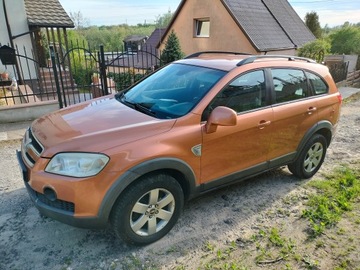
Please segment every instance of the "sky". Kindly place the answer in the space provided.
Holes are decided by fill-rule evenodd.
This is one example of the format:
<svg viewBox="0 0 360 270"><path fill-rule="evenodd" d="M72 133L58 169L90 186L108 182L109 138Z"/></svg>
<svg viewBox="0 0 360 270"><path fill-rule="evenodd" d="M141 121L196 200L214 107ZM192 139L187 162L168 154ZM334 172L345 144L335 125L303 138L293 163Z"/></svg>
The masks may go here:
<svg viewBox="0 0 360 270"><path fill-rule="evenodd" d="M135 25L139 23L153 23L159 15L163 15L169 11L175 12L181 0L91 0L59 0L67 12L80 12L88 20L90 25L113 25L124 24ZM360 22L360 0L288 0L303 21L307 12L315 11L319 16L319 20L322 27L326 25L330 27L341 25L346 22L355 23ZM202 0L205 2L208 0Z"/></svg>

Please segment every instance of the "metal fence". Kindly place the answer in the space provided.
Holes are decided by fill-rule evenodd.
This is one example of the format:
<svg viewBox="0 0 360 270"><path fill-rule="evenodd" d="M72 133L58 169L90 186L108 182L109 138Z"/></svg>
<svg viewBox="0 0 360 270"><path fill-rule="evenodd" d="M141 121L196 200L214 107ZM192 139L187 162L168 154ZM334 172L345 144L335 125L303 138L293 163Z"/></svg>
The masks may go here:
<svg viewBox="0 0 360 270"><path fill-rule="evenodd" d="M162 65L160 59L160 51L151 47L145 47L137 51L127 51L105 52L102 46L96 49L90 48L84 44L72 43L66 46L67 50L62 49L63 45L54 43L49 48L50 60L39 62L33 51L29 51L25 48L15 48L13 53L16 60L16 65L5 65L5 72L0 70L5 76L0 76L0 106L9 106L23 104L28 104L52 101L58 102L60 108L98 97L114 93L127 88ZM340 82L347 78L348 63L330 63L328 65L335 82Z"/></svg>
<svg viewBox="0 0 360 270"><path fill-rule="evenodd" d="M17 46L14 50L14 54L16 58L16 64L13 65L8 63L5 64L5 69L0 72L2 75L0 81L0 106L5 106L16 105L26 103L38 102L44 100L51 100L52 93L49 92L44 95L39 95L38 90L40 90L42 85L40 78L44 77L45 70L39 66L32 51L30 52L23 47L21 51Z"/></svg>
<svg viewBox="0 0 360 270"><path fill-rule="evenodd" d="M333 78L336 83L346 80L348 73L348 67L349 63L347 62L337 62L339 63L335 63L327 64L330 72Z"/></svg>
<svg viewBox="0 0 360 270"><path fill-rule="evenodd" d="M160 52L154 48L150 48L145 47L136 52L127 52L123 51L109 52L105 52L102 46L95 50L78 43L76 44L70 44L69 48L66 52L54 44L49 49L50 58L45 65L38 62L33 52L24 49L15 48L14 53L17 65L5 65L5 70L9 77L0 79L0 106L6 106L35 103L47 101L58 101L60 108L101 96L117 92L128 87L146 75L160 67Z"/></svg>

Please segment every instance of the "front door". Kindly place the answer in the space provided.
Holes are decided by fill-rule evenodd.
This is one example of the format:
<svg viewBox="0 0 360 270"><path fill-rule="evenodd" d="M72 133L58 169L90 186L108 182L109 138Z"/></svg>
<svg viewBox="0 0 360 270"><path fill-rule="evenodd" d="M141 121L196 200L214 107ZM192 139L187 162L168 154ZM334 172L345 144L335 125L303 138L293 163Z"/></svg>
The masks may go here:
<svg viewBox="0 0 360 270"><path fill-rule="evenodd" d="M218 126L215 132L208 134L203 126L203 138L201 164L201 182L209 188L235 180L234 178L244 176L266 169L267 165L267 158L268 150L271 138L273 115L273 109L266 105L267 101L265 86L264 74L262 70L257 70L239 76L220 92L210 104L208 108L211 110L218 106L225 106L237 111L237 124L234 126Z"/></svg>

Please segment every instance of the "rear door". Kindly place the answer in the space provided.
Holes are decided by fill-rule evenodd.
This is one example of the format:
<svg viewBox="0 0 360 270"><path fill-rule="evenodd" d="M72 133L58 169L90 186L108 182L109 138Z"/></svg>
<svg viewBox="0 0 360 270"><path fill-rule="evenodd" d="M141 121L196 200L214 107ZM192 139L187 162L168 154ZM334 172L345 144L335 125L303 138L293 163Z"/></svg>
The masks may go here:
<svg viewBox="0 0 360 270"><path fill-rule="evenodd" d="M300 69L284 68L273 68L271 71L271 80L273 83L273 109L274 113L273 130L274 130L269 152L269 160L272 162L270 166L275 166L280 165L292 159L302 138L308 130L318 122L318 109L316 101L311 92L304 71Z"/></svg>
<svg viewBox="0 0 360 270"><path fill-rule="evenodd" d="M318 75L308 71L306 71L306 75L310 84L312 91L313 95L316 96L316 103L319 121L323 120L330 121L334 126L338 122L340 113L341 98L340 94L336 91L332 94L329 93L330 89L326 82Z"/></svg>

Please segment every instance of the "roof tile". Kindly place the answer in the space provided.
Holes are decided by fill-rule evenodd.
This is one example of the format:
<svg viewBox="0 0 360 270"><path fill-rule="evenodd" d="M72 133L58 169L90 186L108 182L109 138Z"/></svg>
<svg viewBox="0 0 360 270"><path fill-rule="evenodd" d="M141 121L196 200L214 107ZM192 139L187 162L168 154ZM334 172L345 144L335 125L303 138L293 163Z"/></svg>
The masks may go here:
<svg viewBox="0 0 360 270"><path fill-rule="evenodd" d="M25 5L27 16L29 26L52 27L60 27L73 28L74 24L58 0L25 0Z"/></svg>
<svg viewBox="0 0 360 270"><path fill-rule="evenodd" d="M264 3L277 20L284 30L288 35L293 42L299 47L310 41L314 40L315 37L298 15L288 2L286 1L263 0Z"/></svg>
<svg viewBox="0 0 360 270"><path fill-rule="evenodd" d="M253 0L249 1L241 0L223 0L223 2L239 25L257 48L261 51L267 51L299 47L315 38L287 1L288 0Z"/></svg>

